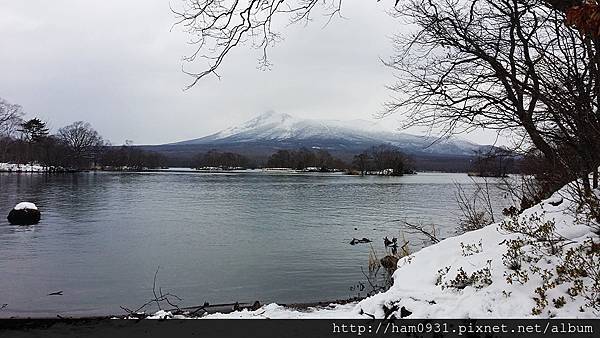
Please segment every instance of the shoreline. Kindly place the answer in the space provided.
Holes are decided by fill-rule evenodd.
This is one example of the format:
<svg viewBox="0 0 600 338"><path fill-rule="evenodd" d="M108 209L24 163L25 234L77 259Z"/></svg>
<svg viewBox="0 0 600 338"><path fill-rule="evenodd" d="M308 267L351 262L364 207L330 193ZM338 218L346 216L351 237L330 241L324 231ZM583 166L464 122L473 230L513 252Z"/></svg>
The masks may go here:
<svg viewBox="0 0 600 338"><path fill-rule="evenodd" d="M236 311L249 310L256 310L261 307L273 303L286 308L295 310L304 311L313 308L327 308L330 304L343 305L358 303L368 297L352 297L352 298L327 301L301 302L299 303L282 303L274 302L260 303L259 301L251 302L220 303L214 304L191 306L186 306L178 308L171 308L161 310L172 313L193 314L190 318L195 319L199 319L207 315L219 313L224 314L229 314ZM114 315L93 315L73 316L56 314L54 315L30 316L16 316L4 317L0 316L0 320L9 320L24 321L31 320L35 321L40 320L89 320L96 321L118 319L145 319L156 314L157 310L153 312L143 312Z"/></svg>
<svg viewBox="0 0 600 338"><path fill-rule="evenodd" d="M63 174L94 173L98 172L107 173L195 173L208 174L206 173L216 174L220 173L224 174L241 173L260 173L283 174L324 174L344 176L362 176L349 174L342 171L329 171L325 172L319 171L311 171L291 169L281 170L277 170L268 168L248 169L226 170L206 170L186 168L147 169L139 170L119 170L97 169L70 169L40 170L6 170L0 168L0 174ZM396 176L388 175L368 174L363 176L390 177L412 176L420 174L469 174L466 172L420 171L416 171L412 173ZM475 176L478 177L485 177L498 178L494 176Z"/></svg>

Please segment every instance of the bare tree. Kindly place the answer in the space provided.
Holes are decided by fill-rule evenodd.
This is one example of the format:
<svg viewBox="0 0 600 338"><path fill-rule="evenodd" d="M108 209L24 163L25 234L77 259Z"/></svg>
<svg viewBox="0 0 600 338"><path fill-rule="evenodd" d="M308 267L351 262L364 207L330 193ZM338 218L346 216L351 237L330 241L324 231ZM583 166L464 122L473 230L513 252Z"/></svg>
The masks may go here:
<svg viewBox="0 0 600 338"><path fill-rule="evenodd" d="M548 6L548 2L533 0L409 0L397 10L397 15L410 20L418 29L413 35L396 37L397 55L386 64L397 71L398 83L391 88L399 94L396 100L387 104L388 113L399 112L407 118L406 126L437 126L446 134L479 128L510 131L520 135L542 152L555 171L561 171L565 181L585 177L600 164L600 116L597 111L600 100L600 57L597 53L597 39L585 35L565 24L565 13Z"/></svg>
<svg viewBox="0 0 600 338"><path fill-rule="evenodd" d="M372 160L374 167L380 174L398 176L402 176L407 168L407 156L398 149L398 148L388 144L381 144L370 148L366 151Z"/></svg>
<svg viewBox="0 0 600 338"><path fill-rule="evenodd" d="M69 147L72 152L72 163L79 168L84 167L88 167L91 163L95 161L97 156L106 143L96 130L95 131L89 123L81 121L77 121L72 124L58 130L58 137Z"/></svg>
<svg viewBox="0 0 600 338"><path fill-rule="evenodd" d="M372 159L370 155L367 151L366 151L362 153L354 156L353 162L352 162L355 167L360 171L362 177L363 176L367 174L367 173L370 169L371 165L371 161Z"/></svg>
<svg viewBox="0 0 600 338"><path fill-rule="evenodd" d="M480 229L495 222L492 198L490 192L490 184L487 178L483 178L483 182L479 182L471 177L473 190L469 191L465 190L464 186L455 182L455 199L462 215L459 220L459 225L458 229L461 233Z"/></svg>
<svg viewBox="0 0 600 338"><path fill-rule="evenodd" d="M1 98L0 99L0 136L11 137L21 123L22 122L23 110L21 106L16 104L12 104Z"/></svg>
<svg viewBox="0 0 600 338"><path fill-rule="evenodd" d="M13 143L15 135L23 121L22 118L24 114L21 106L16 104L12 104L1 98L0 99L0 160L6 160L6 155L9 146Z"/></svg>

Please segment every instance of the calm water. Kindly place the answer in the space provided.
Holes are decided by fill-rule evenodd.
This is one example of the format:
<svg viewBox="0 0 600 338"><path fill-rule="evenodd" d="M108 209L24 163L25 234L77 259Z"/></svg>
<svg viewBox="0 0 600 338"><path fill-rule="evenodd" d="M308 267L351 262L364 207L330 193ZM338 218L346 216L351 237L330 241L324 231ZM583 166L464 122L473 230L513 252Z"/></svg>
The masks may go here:
<svg viewBox="0 0 600 338"><path fill-rule="evenodd" d="M183 298L181 305L238 301L304 302L345 298L356 295L351 286L364 279L360 268L367 265L369 245L349 246L352 238L372 237L375 249L382 250L381 239L385 236L398 236L401 229L396 219L419 220L437 225L443 237L455 233L457 219L454 182L472 183L465 174L423 174L401 177L362 177L326 174L291 175L258 173L218 174L188 173L83 173L71 175L0 174L0 304L9 304L0 313L0 317L111 314L123 314L119 306L137 307L151 298L154 272L160 266L157 283L162 288ZM42 210L42 222L35 227L10 226L4 218L13 206L20 201L33 201ZM406 236L414 247L422 244L418 239ZM64 291L63 296L47 296L50 292Z"/></svg>

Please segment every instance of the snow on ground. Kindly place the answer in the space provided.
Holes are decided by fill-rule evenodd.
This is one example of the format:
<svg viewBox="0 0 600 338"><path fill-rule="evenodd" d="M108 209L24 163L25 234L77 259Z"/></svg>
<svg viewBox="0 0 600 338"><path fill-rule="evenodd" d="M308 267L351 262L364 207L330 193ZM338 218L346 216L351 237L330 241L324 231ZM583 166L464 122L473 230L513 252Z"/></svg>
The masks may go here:
<svg viewBox="0 0 600 338"><path fill-rule="evenodd" d="M202 318L211 319L324 319L347 318L363 318L357 313L353 313L356 303L342 305L336 304L331 304L327 307L310 307L304 310L300 310L292 308L287 308L274 303L263 306L255 311L243 310L225 314L221 313L216 313L208 315ZM168 311L161 310L146 319L185 319L185 316L175 315Z"/></svg>
<svg viewBox="0 0 600 338"><path fill-rule="evenodd" d="M356 304L347 304L343 305L335 304L331 304L327 307L311 307L304 310L300 310L291 308L287 308L273 303L264 306L256 311L252 311L244 310L235 312L228 314L222 314L218 313L207 316L206 318L217 319L222 318L253 319L324 319L347 318L363 318L357 313L353 315L353 310Z"/></svg>
<svg viewBox="0 0 600 338"><path fill-rule="evenodd" d="M35 164L22 164L4 163L0 163L0 172L43 172L47 169L42 166Z"/></svg>
<svg viewBox="0 0 600 338"><path fill-rule="evenodd" d="M367 318L371 315L381 319L385 317L385 309L394 308L395 316L399 318L401 307L413 313L408 318L546 318L550 317L565 318L600 318L599 312L586 307L585 312L579 312L585 302L581 297L572 298L566 294L567 286L561 285L547 292L549 301L563 295L567 300L566 305L557 308L551 301L539 315L533 315L535 289L542 284L540 274L529 273L529 280L523 283L515 282L508 284L506 274L511 272L503 262L503 256L507 251L506 241L518 237L502 228L500 222L475 231L447 239L399 260L397 270L394 274L394 285L386 292L375 295L358 303L343 305L331 305L325 308L310 308L304 311L282 307L276 304L269 304L255 311L246 310L224 314L220 313L209 315L202 318ZM564 188L548 199L522 213L518 219L522 221L538 214L543 220L554 220L557 232L571 242L567 247L582 243L585 239L592 238L597 242L598 236L593 233L590 227L578 223L572 214L574 203L569 201L568 189ZM478 283L461 288L449 287L461 269L469 276L476 271L489 271L489 277ZM536 263L522 263L535 265L554 272L558 263L556 256L546 256ZM169 314L158 313L154 316L161 316L169 318ZM524 250L530 250L527 245Z"/></svg>
<svg viewBox="0 0 600 338"><path fill-rule="evenodd" d="M147 319L186 319L186 317L181 315L173 315L170 311L160 310L151 316L147 317ZM132 317L131 319L136 319Z"/></svg>
<svg viewBox="0 0 600 338"><path fill-rule="evenodd" d="M505 275L510 272L503 263L503 255L507 250L505 240L516 238L516 234L509 234L497 223L478 230L445 240L436 245L425 248L413 255L402 259L398 263L398 269L394 275L394 284L390 290L385 293L376 295L359 303L356 308L383 318L383 305L389 306L393 303L412 312L411 318L519 318L533 317L532 310L535 306L535 289L542 284L539 276L530 274L530 280L523 284L516 282L508 285ZM596 237L589 227L576 223L570 212L571 203L559 196L564 189L547 200L525 211L519 218L523 220L533 215L541 215L544 220L555 220L557 233L580 244L585 238ZM440 287L455 277L461 266L468 275L478 270L489 268L491 275L491 285L478 288L468 286L462 290ZM585 301L577 299L569 302L561 308L556 308L550 303L540 317L585 317L598 318L600 314L594 312L590 309L583 313L578 311ZM557 262L547 257L536 264L543 269L555 270ZM549 293L549 298L568 295L559 288ZM474 250L464 250L460 244L467 245L475 245ZM550 203L557 204L560 200L564 202L555 206Z"/></svg>
<svg viewBox="0 0 600 338"><path fill-rule="evenodd" d="M22 203L18 203L14 208L14 210L22 210L26 209L31 210L38 210L37 206L33 203L29 202L20 202Z"/></svg>

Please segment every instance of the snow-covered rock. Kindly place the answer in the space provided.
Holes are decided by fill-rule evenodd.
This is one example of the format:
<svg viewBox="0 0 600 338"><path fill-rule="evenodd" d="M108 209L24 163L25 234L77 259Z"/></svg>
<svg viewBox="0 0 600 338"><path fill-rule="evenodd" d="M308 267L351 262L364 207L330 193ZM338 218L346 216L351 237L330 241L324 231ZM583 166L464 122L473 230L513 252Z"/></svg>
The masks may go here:
<svg viewBox="0 0 600 338"><path fill-rule="evenodd" d="M38 210L37 206L33 203L29 202L23 202L19 203L12 209L17 210L21 210L25 209Z"/></svg>
<svg viewBox="0 0 600 338"><path fill-rule="evenodd" d="M16 205L9 213L7 217L10 224L17 225L31 225L39 223L41 216L40 212L35 204L30 202L21 202Z"/></svg>

